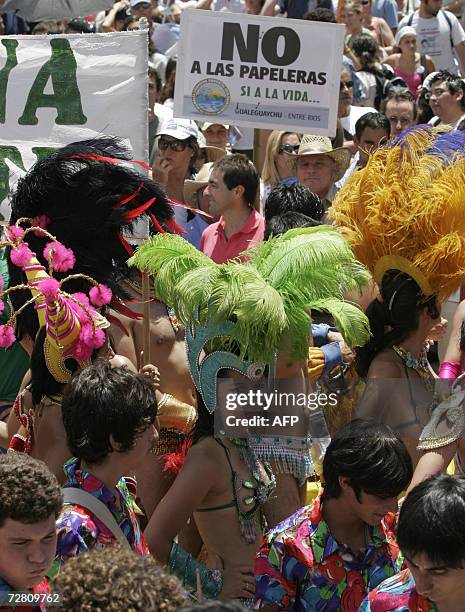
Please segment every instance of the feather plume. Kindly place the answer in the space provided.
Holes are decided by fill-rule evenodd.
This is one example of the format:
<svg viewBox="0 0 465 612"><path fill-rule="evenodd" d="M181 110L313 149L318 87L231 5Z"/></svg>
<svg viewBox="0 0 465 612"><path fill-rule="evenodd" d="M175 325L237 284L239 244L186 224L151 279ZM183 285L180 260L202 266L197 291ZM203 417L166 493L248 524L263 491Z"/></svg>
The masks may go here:
<svg viewBox="0 0 465 612"><path fill-rule="evenodd" d="M330 299L316 301L311 304L311 308L328 312L333 318L338 329L342 335L347 345L351 347L362 346L369 340L370 335L370 331L368 319L357 305L330 298Z"/></svg>
<svg viewBox="0 0 465 612"><path fill-rule="evenodd" d="M347 342L352 345L361 345L368 339L366 316L355 306L343 302L344 290L361 287L370 277L365 269L355 258L345 239L333 228L325 226L312 228L300 228L271 239L246 253L251 257L245 264L234 261L218 265L178 236L161 235L148 239L127 263L153 275L157 293L164 302L175 308L179 320L185 324L189 322L199 323L232 321L236 323L232 336L214 343L211 348L227 350L233 348L249 360L268 361L279 348L286 346L294 359L306 359L311 330L309 310L312 304L318 304L324 309L339 315Z"/></svg>
<svg viewBox="0 0 465 612"><path fill-rule="evenodd" d="M384 256L400 257L412 264L417 273L416 281L443 301L463 283L465 275L465 216L462 211L465 198L465 137L443 128L422 127L410 131L394 141L394 146L379 147L370 158L365 169L352 175L338 194L329 214L350 243L357 259L366 265L374 275L377 262Z"/></svg>

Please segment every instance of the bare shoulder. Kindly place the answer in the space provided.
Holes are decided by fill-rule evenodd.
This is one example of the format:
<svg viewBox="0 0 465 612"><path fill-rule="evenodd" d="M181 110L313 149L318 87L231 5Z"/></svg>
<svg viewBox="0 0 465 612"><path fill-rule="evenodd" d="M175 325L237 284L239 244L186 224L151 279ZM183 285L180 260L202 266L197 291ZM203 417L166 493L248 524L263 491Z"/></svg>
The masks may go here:
<svg viewBox="0 0 465 612"><path fill-rule="evenodd" d="M212 436L206 436L190 447L186 459L185 465L202 465L203 469L218 471L218 463L221 459L222 449Z"/></svg>
<svg viewBox="0 0 465 612"><path fill-rule="evenodd" d="M126 357L118 354L113 357L110 361L111 365L112 368L116 368L125 367L131 371L135 372L137 371L132 362Z"/></svg>
<svg viewBox="0 0 465 612"><path fill-rule="evenodd" d="M385 349L378 354L373 360L368 371L368 378L405 378L405 373L401 360L393 353L392 349Z"/></svg>

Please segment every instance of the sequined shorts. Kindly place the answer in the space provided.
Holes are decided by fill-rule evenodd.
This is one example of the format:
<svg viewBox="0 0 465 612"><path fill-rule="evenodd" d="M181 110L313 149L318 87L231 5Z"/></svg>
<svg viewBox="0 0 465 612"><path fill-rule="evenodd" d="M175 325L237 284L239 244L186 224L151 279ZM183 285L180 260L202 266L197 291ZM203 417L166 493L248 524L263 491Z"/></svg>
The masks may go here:
<svg viewBox="0 0 465 612"><path fill-rule="evenodd" d="M174 430L162 428L159 433L159 437L154 449L154 454L159 455L168 455L181 452L182 449L190 435L188 434L183 434Z"/></svg>

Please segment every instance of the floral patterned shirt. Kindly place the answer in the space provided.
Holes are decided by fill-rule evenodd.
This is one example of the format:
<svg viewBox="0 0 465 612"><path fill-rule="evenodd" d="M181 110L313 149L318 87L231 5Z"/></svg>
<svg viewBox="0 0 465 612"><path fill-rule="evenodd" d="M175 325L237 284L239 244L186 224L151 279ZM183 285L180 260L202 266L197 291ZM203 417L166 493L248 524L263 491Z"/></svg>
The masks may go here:
<svg viewBox="0 0 465 612"><path fill-rule="evenodd" d="M417 592L415 582L410 570L406 569L398 574L382 582L377 588L372 591L362 603L360 609L361 612L437 612L436 606L423 597Z"/></svg>
<svg viewBox="0 0 465 612"><path fill-rule="evenodd" d="M357 611L367 592L398 571L403 563L393 532L395 517L391 514L386 516L378 527L369 527L369 539L367 547L356 556L345 546L337 542L321 515L321 491L314 503L301 509L273 529L265 538L255 562L256 598L255 608L259 609L268 605L278 606L282 610L325 612L336 611L353 612Z"/></svg>
<svg viewBox="0 0 465 612"><path fill-rule="evenodd" d="M80 468L78 459L72 458L63 466L68 480L64 487L71 487L80 488L93 495L105 504L111 512L120 528L126 536L134 552L140 555L148 555L149 551L139 525L137 514L141 513L127 487L124 478L120 480L116 487L120 495L119 509L113 492L94 476ZM60 566L68 557L75 556L93 548L102 548L106 546L115 544L116 539L109 529L94 516L88 509L72 504L65 505L57 521L57 531L58 535L56 559L50 576L54 576L58 571Z"/></svg>

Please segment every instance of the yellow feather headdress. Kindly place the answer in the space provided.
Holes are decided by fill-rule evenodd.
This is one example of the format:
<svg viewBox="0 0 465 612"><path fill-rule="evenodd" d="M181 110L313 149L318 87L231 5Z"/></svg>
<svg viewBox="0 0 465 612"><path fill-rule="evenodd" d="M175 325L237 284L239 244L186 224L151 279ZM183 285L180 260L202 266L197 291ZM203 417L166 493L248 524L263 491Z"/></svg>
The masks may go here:
<svg viewBox="0 0 465 612"><path fill-rule="evenodd" d="M442 127L419 126L406 132L386 146L378 148L370 158L365 169L354 173L339 192L329 212L330 216L348 240L357 259L367 266L378 285L388 269L396 269L409 275L416 281L425 297L436 295L441 302L456 291L465 279L465 134Z"/></svg>

